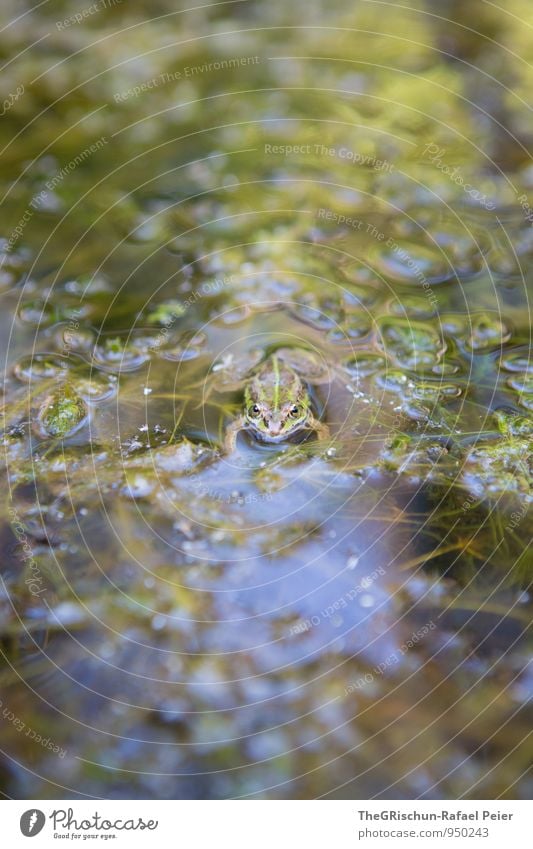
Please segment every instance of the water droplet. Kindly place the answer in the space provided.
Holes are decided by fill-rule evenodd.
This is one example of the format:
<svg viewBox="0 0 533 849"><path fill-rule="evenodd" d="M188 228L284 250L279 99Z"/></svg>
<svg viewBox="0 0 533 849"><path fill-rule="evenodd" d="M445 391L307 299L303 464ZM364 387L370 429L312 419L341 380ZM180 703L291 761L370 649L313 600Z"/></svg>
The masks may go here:
<svg viewBox="0 0 533 849"><path fill-rule="evenodd" d="M94 344L94 340L95 334L93 330L86 328L75 328L70 322L65 322L54 328L54 342L57 349L61 351L87 352L91 350Z"/></svg>
<svg viewBox="0 0 533 849"><path fill-rule="evenodd" d="M518 400L519 404L524 408L528 410L533 411L533 395L521 395Z"/></svg>
<svg viewBox="0 0 533 849"><path fill-rule="evenodd" d="M369 260L381 275L389 280L402 283L421 286L425 283L437 284L453 278L454 274L453 268L442 253L433 247L427 247L414 242L399 240L390 246L381 243L373 247L369 254Z"/></svg>
<svg viewBox="0 0 533 849"><path fill-rule="evenodd" d="M250 317L250 307L248 304L244 306L225 311L221 314L217 309L212 314L213 319L215 324L230 325L236 325L245 321Z"/></svg>
<svg viewBox="0 0 533 849"><path fill-rule="evenodd" d="M379 386L387 391L398 393L402 393L409 385L413 386L414 385L404 373L398 370L390 369L376 376L376 382Z"/></svg>
<svg viewBox="0 0 533 849"><path fill-rule="evenodd" d="M416 399L426 401L438 401L451 400L460 397L462 393L462 389L458 386L452 384L434 383L436 384L424 383L419 383L412 389L412 396Z"/></svg>
<svg viewBox="0 0 533 849"><path fill-rule="evenodd" d="M14 373L17 378L22 381L56 378L65 375L68 370L68 361L52 354L43 354L45 353L32 356L26 356L21 358L14 366Z"/></svg>
<svg viewBox="0 0 533 849"><path fill-rule="evenodd" d="M95 346L93 356L95 365L115 372L128 372L136 370L149 360L148 347L144 339L136 341L127 341L117 336L109 336Z"/></svg>
<svg viewBox="0 0 533 849"><path fill-rule="evenodd" d="M386 365L386 361L383 356L372 353L363 352L359 352L345 360L342 361L342 365L350 375L356 379L365 377L375 373L381 369Z"/></svg>
<svg viewBox="0 0 533 849"><path fill-rule="evenodd" d="M507 371L514 372L533 372L533 358L528 348L523 351L514 351L506 353L502 356L500 361L501 367Z"/></svg>
<svg viewBox="0 0 533 849"><path fill-rule="evenodd" d="M338 327L332 329L327 333L327 337L330 341L337 342L348 342L353 339L358 339L368 335L371 329L371 323L366 317L360 316L352 316L349 320L344 322Z"/></svg>
<svg viewBox="0 0 533 849"><path fill-rule="evenodd" d="M127 482L123 488L123 494L135 499L146 497L152 493L154 488L154 483L142 475L137 474L127 481Z"/></svg>
<svg viewBox="0 0 533 849"><path fill-rule="evenodd" d="M461 371L461 365L457 363L450 361L438 363L433 366L431 370L434 374L442 376L450 376L457 373Z"/></svg>
<svg viewBox="0 0 533 849"><path fill-rule="evenodd" d="M484 352L499 347L508 341L511 336L511 331L498 316L485 313L472 317L470 334L467 341L467 345L473 352Z"/></svg>
<svg viewBox="0 0 533 849"><path fill-rule="evenodd" d="M426 297L421 295L402 295L401 299L395 299L389 302L388 309L390 314L398 317L405 318L425 319L430 318L436 314L437 310L435 304Z"/></svg>
<svg viewBox="0 0 533 849"><path fill-rule="evenodd" d="M366 593L361 595L360 600L360 605L364 608L369 608L374 606L375 602L374 597L370 594Z"/></svg>
<svg viewBox="0 0 533 849"><path fill-rule="evenodd" d="M202 331L194 333L188 331L181 334L178 341L178 344L171 348L167 349L163 348L157 352L161 358L171 361L181 362L191 360L197 358L202 353L206 346L207 340L207 335Z"/></svg>
<svg viewBox="0 0 533 849"><path fill-rule="evenodd" d="M114 395L117 389L116 383L109 380L102 379L100 375L95 374L90 377L73 377L71 381L76 392L84 399L96 403L101 402L110 398Z"/></svg>
<svg viewBox="0 0 533 849"><path fill-rule="evenodd" d="M380 324L381 333L378 342L402 367L413 369L431 367L437 363L446 349L446 344L435 329L430 324L402 319L385 319Z"/></svg>
<svg viewBox="0 0 533 849"><path fill-rule="evenodd" d="M507 385L520 393L533 394L533 373L523 373L507 379Z"/></svg>
<svg viewBox="0 0 533 849"><path fill-rule="evenodd" d="M336 330L343 317L339 314L331 315L317 307L302 305L298 305L291 310L292 314L299 320L314 327L319 330Z"/></svg>

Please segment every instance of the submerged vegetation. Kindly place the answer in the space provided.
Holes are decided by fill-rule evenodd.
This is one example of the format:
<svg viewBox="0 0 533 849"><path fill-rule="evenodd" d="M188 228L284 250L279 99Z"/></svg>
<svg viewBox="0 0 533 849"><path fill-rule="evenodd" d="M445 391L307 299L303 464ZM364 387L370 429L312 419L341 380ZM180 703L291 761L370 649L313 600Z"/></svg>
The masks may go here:
<svg viewBox="0 0 533 849"><path fill-rule="evenodd" d="M42 4L23 16L14 0L5 0L0 41L6 91L12 91L0 128L3 224L0 282L4 360L1 632L2 791L15 798L314 798L531 798L531 622L532 609L533 383L530 342L533 233L526 199L531 193L529 78L533 47L525 0L478 7L474 29L461 3L403 5L371 3L221 3L181 12L171 2L116 4L68 25L69 3ZM279 441L265 442L264 398L249 388L266 371L275 384L268 401L294 417Z"/></svg>

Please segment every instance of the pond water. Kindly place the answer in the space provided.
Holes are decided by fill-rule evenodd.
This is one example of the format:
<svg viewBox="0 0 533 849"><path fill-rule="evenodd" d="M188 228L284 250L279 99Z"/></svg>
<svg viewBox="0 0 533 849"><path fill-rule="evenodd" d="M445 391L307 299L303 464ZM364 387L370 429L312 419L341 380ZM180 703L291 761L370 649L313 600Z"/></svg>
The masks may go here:
<svg viewBox="0 0 533 849"><path fill-rule="evenodd" d="M112 3L85 14L60 1L20 13L20 3L4 0L0 38L6 99L0 128L2 200L1 335L4 362L1 635L2 792L14 798L531 798L531 535L533 400L529 303L533 255L530 81L533 40L525 1L476 7L475 28L462 3L420 3L413 10L396 3L226 2L179 12L171 2ZM315 416L329 428L269 444L244 429L227 451L226 433L243 409L245 388L260 365L280 349L308 358L317 372L301 375Z"/></svg>

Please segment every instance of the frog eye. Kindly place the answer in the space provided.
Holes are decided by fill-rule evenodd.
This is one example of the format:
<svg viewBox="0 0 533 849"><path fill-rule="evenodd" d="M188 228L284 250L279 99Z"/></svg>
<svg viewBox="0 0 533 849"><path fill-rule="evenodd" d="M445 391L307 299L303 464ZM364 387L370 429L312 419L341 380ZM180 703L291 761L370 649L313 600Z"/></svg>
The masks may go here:
<svg viewBox="0 0 533 849"><path fill-rule="evenodd" d="M294 405L290 408L289 413L289 415L294 418L298 417L300 413L300 408L298 405Z"/></svg>
<svg viewBox="0 0 533 849"><path fill-rule="evenodd" d="M250 416L254 416L255 417L259 415L260 414L260 410L259 405L255 404L250 406L248 412Z"/></svg>

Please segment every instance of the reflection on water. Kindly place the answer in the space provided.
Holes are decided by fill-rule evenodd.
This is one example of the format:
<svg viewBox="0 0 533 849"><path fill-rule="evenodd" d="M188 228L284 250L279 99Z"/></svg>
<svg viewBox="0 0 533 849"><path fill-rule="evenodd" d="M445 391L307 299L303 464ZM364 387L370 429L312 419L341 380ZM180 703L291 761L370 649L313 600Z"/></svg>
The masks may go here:
<svg viewBox="0 0 533 849"><path fill-rule="evenodd" d="M512 0L513 16L479 8L478 33L465 26L461 4L446 3L447 22L421 10L375 4L225 4L179 13L168 3L111 6L85 22L59 26L72 13L63 3L38 8L9 26L0 42L2 54L37 43L8 67L5 90L26 86L2 122L3 252L1 270L6 478L4 487L2 629L3 790L13 797L224 798L228 797L449 798L530 797L530 551L533 417L529 308L531 239L527 63L511 59L507 48L529 61L533 42L520 22L524 4ZM313 359L317 372L303 374L313 413L329 426L329 437L308 431L280 444L262 443L250 430L239 433L234 452L224 451L226 430L242 411L244 387L261 363L281 348ZM16 3L6 3L6 20L15 19Z"/></svg>

